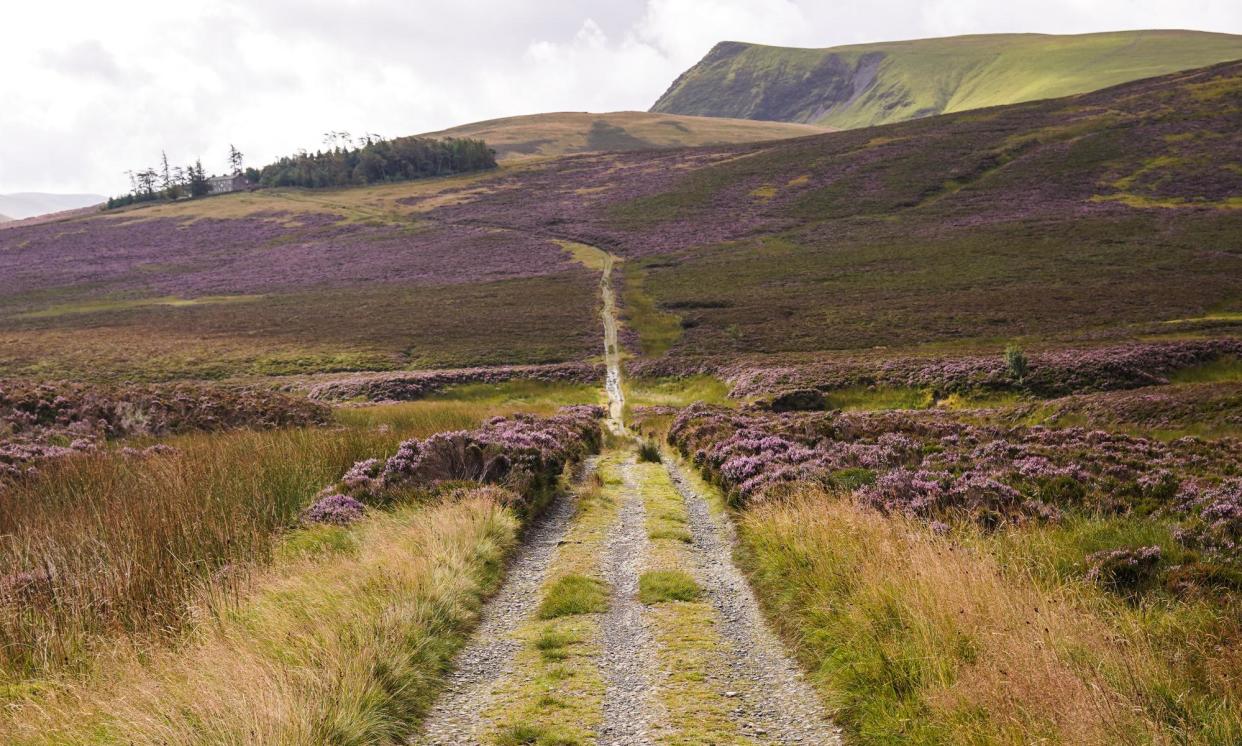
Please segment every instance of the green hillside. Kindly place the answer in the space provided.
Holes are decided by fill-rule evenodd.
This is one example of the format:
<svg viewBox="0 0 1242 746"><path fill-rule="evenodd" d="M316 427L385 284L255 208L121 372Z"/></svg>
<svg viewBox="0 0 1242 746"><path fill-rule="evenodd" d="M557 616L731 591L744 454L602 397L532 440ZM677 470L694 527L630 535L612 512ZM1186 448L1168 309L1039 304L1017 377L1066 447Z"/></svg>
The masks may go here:
<svg viewBox="0 0 1242 746"><path fill-rule="evenodd" d="M1072 95L1135 80L1242 58L1242 36L1190 31L1154 30L1062 36L1034 34L977 35L811 49L787 48L731 42L718 43L701 62L679 77L654 106L652 112L812 123L843 129L881 124L958 111Z"/></svg>
<svg viewBox="0 0 1242 746"><path fill-rule="evenodd" d="M560 112L502 118L464 125L425 135L436 138L481 138L495 150L499 161L514 161L526 158L609 151L630 151L674 147L716 145L773 140L822 133L826 128L804 124L632 112L591 113L586 112Z"/></svg>

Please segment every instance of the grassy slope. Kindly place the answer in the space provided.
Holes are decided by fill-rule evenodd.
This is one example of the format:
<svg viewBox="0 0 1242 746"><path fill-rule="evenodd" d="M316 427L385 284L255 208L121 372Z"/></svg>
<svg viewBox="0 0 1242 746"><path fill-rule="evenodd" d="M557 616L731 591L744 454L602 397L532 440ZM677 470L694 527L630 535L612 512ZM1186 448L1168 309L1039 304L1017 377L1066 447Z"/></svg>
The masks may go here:
<svg viewBox="0 0 1242 746"><path fill-rule="evenodd" d="M1067 36L1028 34L980 35L844 46L825 49L797 49L723 42L702 61L685 73L653 107L655 112L809 122L840 128L863 127L930 115L1070 95L1171 72L1242 58L1242 36L1188 31L1128 31Z"/></svg>
<svg viewBox="0 0 1242 746"><path fill-rule="evenodd" d="M582 157L530 166L459 204L441 206L434 214L548 233L603 246L627 259L624 281L656 310L679 316L682 333L664 336L672 354L775 353L924 345L995 346L1012 337L1093 339L1234 329L1242 291L1235 237L1242 226L1242 175L1232 165L1241 155L1233 124L1242 108L1242 64L1230 63L1082 95L772 143L702 150ZM1171 319L1210 319L1210 323L1165 324Z"/></svg>
<svg viewBox="0 0 1242 746"><path fill-rule="evenodd" d="M626 312L644 349L682 355L795 352L922 345L995 346L1015 337L1093 339L1237 329L1242 286L1237 268L1242 145L1232 134L1242 103L1242 65L1231 63L1077 96L767 143L574 156L521 163L482 175L324 192L276 190L0 229L0 373L53 377L170 379L583 359L598 352L595 275L572 259L563 239L601 246L628 259L621 272Z"/></svg>
<svg viewBox="0 0 1242 746"><path fill-rule="evenodd" d="M0 373L45 378L158 380L509 363L520 360L533 363L586 358L596 349L593 273L577 267L567 253L553 242L478 230L472 240L421 219L428 206L404 204L402 200L452 201L490 174L340 190L273 190L69 218L0 232L0 272L26 272L30 280L0 294ZM515 252L543 263L542 267L488 258ZM218 289L193 287L207 272ZM264 264L277 268L266 274L257 268Z"/></svg>
<svg viewBox="0 0 1242 746"><path fill-rule="evenodd" d="M633 112L590 113L586 112L562 112L510 117L469 124L427 134L430 138L458 137L483 138L496 152L501 162L530 158L605 151L626 151L763 141L816 134L825 131L823 127L799 124Z"/></svg>

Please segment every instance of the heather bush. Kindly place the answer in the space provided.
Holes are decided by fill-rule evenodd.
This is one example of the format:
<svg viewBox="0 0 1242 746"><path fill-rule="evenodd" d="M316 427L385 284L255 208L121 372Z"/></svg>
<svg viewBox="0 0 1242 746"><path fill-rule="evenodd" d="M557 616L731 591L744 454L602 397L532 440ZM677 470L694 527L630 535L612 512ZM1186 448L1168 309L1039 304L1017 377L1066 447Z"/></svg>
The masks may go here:
<svg viewBox="0 0 1242 746"><path fill-rule="evenodd" d="M1010 365L1009 356L963 355L952 356L852 355L787 359L771 356L720 363L717 359L675 358L631 361L626 368L632 376L662 377L713 374L729 382L733 398L769 397L779 399L798 391L828 392L857 387L931 390L938 398L956 393L1020 390L1047 397L1089 392L1131 389L1168 383L1171 375L1242 353L1242 340L1228 338L1117 345L1080 349L1051 350L1021 355L1021 373Z"/></svg>
<svg viewBox="0 0 1242 746"><path fill-rule="evenodd" d="M539 491L550 486L561 474L567 464L598 448L603 437L598 421L603 411L595 406L564 407L557 415L543 418L520 414L493 418L476 430L443 432L424 439L413 439L402 442L394 455L383 461L368 459L357 463L347 471L338 486L340 491L364 502L380 503L391 500L401 492L420 489L448 482L465 481L509 486L518 494L533 500Z"/></svg>
<svg viewBox="0 0 1242 746"><path fill-rule="evenodd" d="M991 529L1007 524L1058 522L1066 511L1160 516L1179 522L1182 543L1217 558L1235 562L1242 529L1239 470L1242 459L1242 441L1183 438L1170 443L1096 430L978 424L946 411L775 413L698 405L683 410L673 421L667 440L729 494L736 504L750 505L770 500L795 482L809 482L830 489L851 491L859 502L883 513L904 515L930 522L967 520Z"/></svg>
<svg viewBox="0 0 1242 746"><path fill-rule="evenodd" d="M1088 569L1085 576L1088 581L1097 582L1119 592L1131 593L1139 591L1150 585L1155 580L1162 556L1162 549L1158 546L1149 546L1139 548L1106 550L1091 555L1086 558Z"/></svg>
<svg viewBox="0 0 1242 746"><path fill-rule="evenodd" d="M334 493L324 495L320 497L303 511L301 515L301 523L306 524L326 524L342 526L346 526L362 518L365 511L364 505L352 497Z"/></svg>
<svg viewBox="0 0 1242 746"><path fill-rule="evenodd" d="M314 400L339 400L362 399L373 401L408 401L421 399L450 387L466 384L499 384L514 381L534 381L550 383L597 383L603 379L603 366L587 363L566 363L546 365L482 367L450 370L431 370L359 375L312 382L305 386L309 397Z"/></svg>
<svg viewBox="0 0 1242 746"><path fill-rule="evenodd" d="M164 436L199 431L214 431L241 428L261 430L325 424L332 414L326 406L297 397L264 389L195 384L104 386L63 383L33 383L12 381L0 383L0 478L27 475L40 463L97 449L106 439L139 436ZM147 457L170 454L168 445L156 444L140 452L127 448L125 455Z"/></svg>

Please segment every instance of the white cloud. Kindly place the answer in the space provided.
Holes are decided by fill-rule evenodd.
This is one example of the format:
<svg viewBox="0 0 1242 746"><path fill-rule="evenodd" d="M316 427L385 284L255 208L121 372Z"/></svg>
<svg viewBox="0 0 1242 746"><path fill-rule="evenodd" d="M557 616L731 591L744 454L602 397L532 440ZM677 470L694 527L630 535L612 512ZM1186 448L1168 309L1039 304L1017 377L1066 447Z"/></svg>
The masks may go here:
<svg viewBox="0 0 1242 746"><path fill-rule="evenodd" d="M5 40L0 55L0 191L122 191L124 169L154 163L163 147L176 163L202 157L208 168L221 168L229 142L235 143L257 164L301 147L314 148L325 130L411 134L487 118L540 111L646 109L680 72L723 39L814 46L953 34L1024 30L1067 33L1120 28L1185 27L1242 33L1242 5L1235 0L1201 0L1192 7L1154 0L853 0L422 0L221 0L205 4L134 0L121 4L79 0L45 0L39 3L9 3L4 12Z"/></svg>

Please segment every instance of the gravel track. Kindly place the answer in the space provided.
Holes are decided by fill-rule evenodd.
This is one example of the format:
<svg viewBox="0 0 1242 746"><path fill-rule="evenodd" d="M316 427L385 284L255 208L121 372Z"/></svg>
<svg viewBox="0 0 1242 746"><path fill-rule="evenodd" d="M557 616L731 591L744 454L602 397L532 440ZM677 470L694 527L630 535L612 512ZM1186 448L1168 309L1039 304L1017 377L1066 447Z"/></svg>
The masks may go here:
<svg viewBox="0 0 1242 746"><path fill-rule="evenodd" d="M736 531L727 516L713 516L704 497L696 491L678 465L665 462L670 476L687 505L696 563L696 573L710 602L720 615L720 634L729 644L723 652L727 669L716 673L725 682L732 682L731 694L738 701L734 717L742 723L742 733L761 743L834 746L841 743L839 731L829 723L814 691L764 620L758 603L747 581L732 559Z"/></svg>
<svg viewBox="0 0 1242 746"><path fill-rule="evenodd" d="M598 736L599 746L635 746L652 743L651 723L659 720L659 704L654 695L654 685L651 674L659 668L656 651L642 605L638 599L638 582L648 545L643 502L637 488L632 462L627 461L621 465L624 501L619 508L619 518L608 535L600 567L612 590L610 606L601 623L601 646L600 664L606 683L602 722Z"/></svg>
<svg viewBox="0 0 1242 746"><path fill-rule="evenodd" d="M480 623L471 639L455 658L453 672L447 677L445 689L425 721L421 733L409 742L423 746L459 746L482 743L486 725L479 720L491 699L496 683L512 672L514 657L523 645L514 635L519 626L532 617L539 598L538 590L545 579L556 550L563 538L575 512L576 500L568 494L561 494L525 532L522 545L508 568L502 588L483 608ZM597 457L591 457L584 466L587 474L594 469Z"/></svg>

